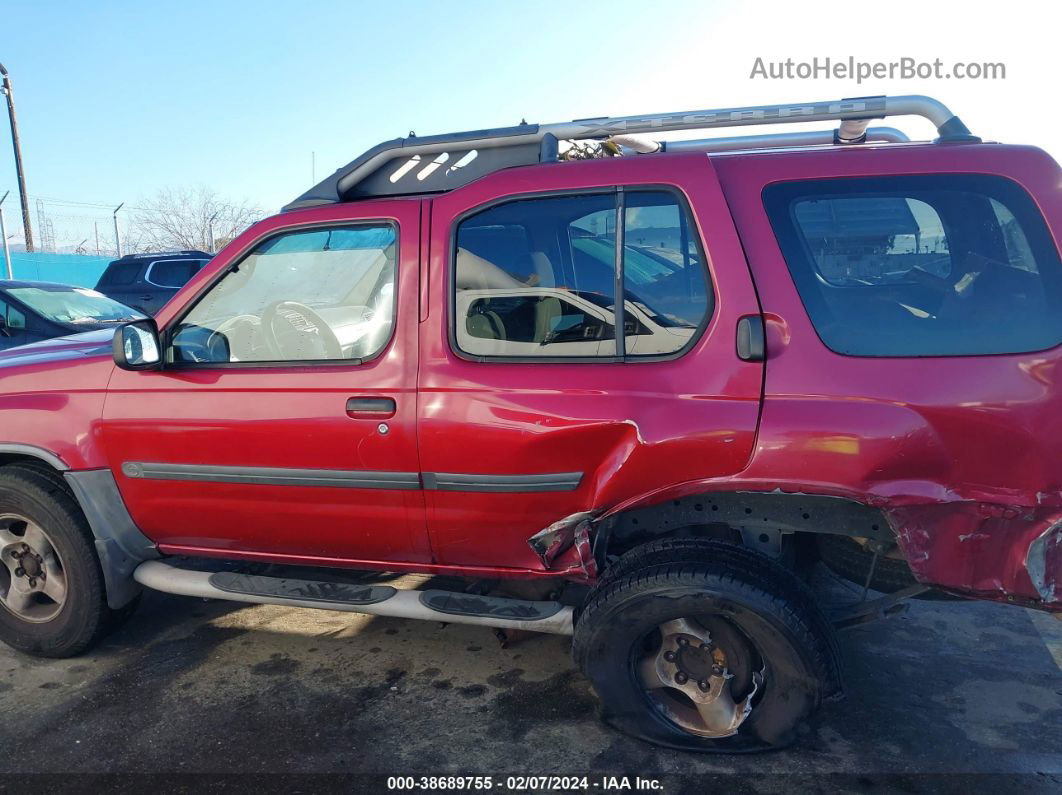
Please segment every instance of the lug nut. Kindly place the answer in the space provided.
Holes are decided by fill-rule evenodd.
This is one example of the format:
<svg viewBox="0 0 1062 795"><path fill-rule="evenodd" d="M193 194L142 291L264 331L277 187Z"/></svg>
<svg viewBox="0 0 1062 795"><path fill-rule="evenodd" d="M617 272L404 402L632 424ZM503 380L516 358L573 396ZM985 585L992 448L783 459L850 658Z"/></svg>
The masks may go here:
<svg viewBox="0 0 1062 795"><path fill-rule="evenodd" d="M17 577L21 577L25 575L24 569L20 566L15 569L15 574Z"/></svg>
<svg viewBox="0 0 1062 795"><path fill-rule="evenodd" d="M687 646L689 642L687 638L681 636L678 640L678 644L681 646Z"/></svg>
<svg viewBox="0 0 1062 795"><path fill-rule="evenodd" d="M17 549L10 550L11 557L15 559L19 559L23 556L23 552Z"/></svg>
<svg viewBox="0 0 1062 795"><path fill-rule="evenodd" d="M29 580L29 584L31 588L36 586L37 582L38 581L34 578L30 578Z"/></svg>
<svg viewBox="0 0 1062 795"><path fill-rule="evenodd" d="M688 675L680 671L675 674L675 682L681 685L685 684L688 680Z"/></svg>
<svg viewBox="0 0 1062 795"><path fill-rule="evenodd" d="M709 680L703 679L698 682L699 688L703 691L707 691L710 689L710 685Z"/></svg>
<svg viewBox="0 0 1062 795"><path fill-rule="evenodd" d="M676 658L676 653L672 651L668 651L664 653L664 659L668 662L674 662Z"/></svg>

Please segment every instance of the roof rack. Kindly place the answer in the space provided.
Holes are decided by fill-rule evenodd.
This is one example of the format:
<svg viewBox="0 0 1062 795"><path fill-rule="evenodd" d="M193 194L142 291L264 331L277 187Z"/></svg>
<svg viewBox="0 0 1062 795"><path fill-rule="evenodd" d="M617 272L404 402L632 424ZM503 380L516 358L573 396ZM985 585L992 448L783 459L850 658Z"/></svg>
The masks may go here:
<svg viewBox="0 0 1062 795"><path fill-rule="evenodd" d="M899 140L906 137L891 128L866 128L871 119L908 115L923 116L936 126L940 142L978 142L961 120L940 102L924 95L863 97L810 103L704 110L642 116L590 118L544 125L522 123L516 126L421 137L398 138L373 147L284 207L286 211L365 198L442 192L452 190L498 169L559 160L559 141L599 140L670 131L832 120L842 122L836 131L776 136L749 136L744 147L735 143L742 139L706 139L696 142L671 142L648 151L691 149L714 152L713 141L728 141L722 148L755 148L765 146L797 146L828 143L841 145L860 144L870 140Z"/></svg>

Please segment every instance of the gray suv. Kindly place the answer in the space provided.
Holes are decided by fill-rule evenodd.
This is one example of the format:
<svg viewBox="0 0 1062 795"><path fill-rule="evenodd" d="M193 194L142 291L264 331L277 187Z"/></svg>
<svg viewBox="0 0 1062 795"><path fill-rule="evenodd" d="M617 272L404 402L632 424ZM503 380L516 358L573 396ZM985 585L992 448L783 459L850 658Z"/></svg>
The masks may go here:
<svg viewBox="0 0 1062 795"><path fill-rule="evenodd" d="M202 251L184 250L178 251L127 255L110 263L96 285L96 290L113 299L149 315L153 315L211 259L212 255Z"/></svg>

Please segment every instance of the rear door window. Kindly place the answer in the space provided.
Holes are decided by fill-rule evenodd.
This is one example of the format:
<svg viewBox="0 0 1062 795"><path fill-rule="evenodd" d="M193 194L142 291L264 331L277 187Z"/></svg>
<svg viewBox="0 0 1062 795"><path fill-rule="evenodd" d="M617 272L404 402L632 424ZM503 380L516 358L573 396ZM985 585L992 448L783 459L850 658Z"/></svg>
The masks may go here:
<svg viewBox="0 0 1062 795"><path fill-rule="evenodd" d="M1018 184L999 177L975 175L933 175L805 181L775 184L764 190L764 203L796 287L820 338L834 352L859 356L941 356L1031 352L1062 343L1062 272L1058 252L1038 208Z"/></svg>
<svg viewBox="0 0 1062 795"><path fill-rule="evenodd" d="M673 355L690 347L711 315L713 300L704 260L685 205L674 193L658 190L626 190L622 193L607 193L518 199L491 207L464 219L457 228L454 283L455 344L463 352L481 357L556 358L607 358ZM623 334L616 334L617 285L623 290ZM618 258L617 220L623 217L622 259Z"/></svg>

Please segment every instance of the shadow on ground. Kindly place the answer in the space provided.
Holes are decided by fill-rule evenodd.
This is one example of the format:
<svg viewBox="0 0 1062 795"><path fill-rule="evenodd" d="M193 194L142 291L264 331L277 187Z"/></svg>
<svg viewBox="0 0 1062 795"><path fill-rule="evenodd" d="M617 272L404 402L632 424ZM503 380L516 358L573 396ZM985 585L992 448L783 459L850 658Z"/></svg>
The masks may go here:
<svg viewBox="0 0 1062 795"><path fill-rule="evenodd" d="M1041 634L1062 630L1062 621L1041 627L1022 609L984 603L917 602L902 616L842 633L847 668L848 698L825 706L789 750L746 757L703 756L657 749L617 734L596 721L595 700L584 678L572 667L566 638L540 635L504 650L487 629L268 606L237 606L152 593L128 625L85 658L43 662L0 649L0 771L10 773L113 772L221 773L322 772L433 775L449 773L618 775L793 774L818 777L836 773L860 775L861 789L874 789L875 776L970 773L997 774L1024 790L1057 787L1062 780L1062 675ZM848 592L827 581L818 583L831 599L847 598Z"/></svg>

